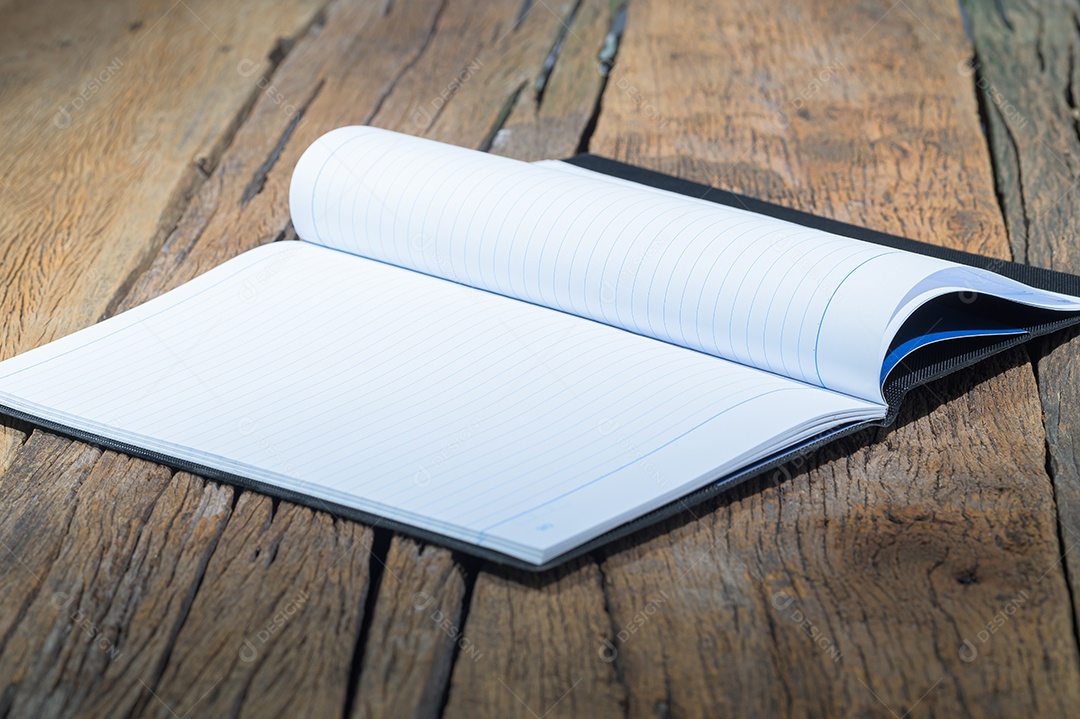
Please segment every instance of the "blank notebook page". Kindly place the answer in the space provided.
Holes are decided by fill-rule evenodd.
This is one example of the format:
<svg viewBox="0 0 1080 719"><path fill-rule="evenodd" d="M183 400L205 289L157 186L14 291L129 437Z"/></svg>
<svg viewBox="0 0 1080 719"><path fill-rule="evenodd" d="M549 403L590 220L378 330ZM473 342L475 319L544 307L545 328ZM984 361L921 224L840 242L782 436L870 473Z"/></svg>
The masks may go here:
<svg viewBox="0 0 1080 719"><path fill-rule="evenodd" d="M426 529L537 563L642 513L780 444L821 431L824 425L881 415L881 407L604 325L304 242L281 242L253 250L127 313L0 364L0 404L111 439Z"/></svg>
<svg viewBox="0 0 1080 719"><path fill-rule="evenodd" d="M291 214L299 238L553 308L849 394L883 402L880 393L881 340L898 302L911 287L949 264L931 257L898 251L730 207L581 172L520 161L370 127L350 127L333 130L313 143L295 167L290 193Z"/></svg>

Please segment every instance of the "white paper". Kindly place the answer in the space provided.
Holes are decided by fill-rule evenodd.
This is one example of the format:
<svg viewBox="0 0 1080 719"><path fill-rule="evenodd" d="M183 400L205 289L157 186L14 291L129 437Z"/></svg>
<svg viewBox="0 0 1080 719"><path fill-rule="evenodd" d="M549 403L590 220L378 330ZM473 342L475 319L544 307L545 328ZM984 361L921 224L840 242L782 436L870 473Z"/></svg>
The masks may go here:
<svg viewBox="0 0 1080 719"><path fill-rule="evenodd" d="M0 404L75 428L371 513L539 562L690 491L704 482L788 443L849 421L882 415L882 407L604 325L304 242L283 242L257 248L142 306L0 364Z"/></svg>

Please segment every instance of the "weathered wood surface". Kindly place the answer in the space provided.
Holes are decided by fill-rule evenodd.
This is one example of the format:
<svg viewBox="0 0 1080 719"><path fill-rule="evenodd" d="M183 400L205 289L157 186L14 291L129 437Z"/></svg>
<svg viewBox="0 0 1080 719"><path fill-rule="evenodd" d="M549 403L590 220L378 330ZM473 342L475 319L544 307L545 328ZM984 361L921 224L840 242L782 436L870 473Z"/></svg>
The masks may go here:
<svg viewBox="0 0 1080 719"><path fill-rule="evenodd" d="M1004 2L993 5L972 5L969 10L977 54L971 70L981 101L996 171L997 183L1015 257L1031 264L1072 273L1080 273L1080 217L1076 214L1080 195L1080 155L1077 63L1080 56L1080 34L1075 7L1062 2L1027 4ZM1072 589L1074 612L1080 614L1080 566L1076 549L1080 537L1080 341L1049 341L1031 351L1038 363L1039 384L1047 432L1047 466L1054 483L1065 564Z"/></svg>
<svg viewBox="0 0 1080 719"><path fill-rule="evenodd" d="M232 488L208 485L196 477L172 476L167 469L36 431L0 479L6 514L2 524L4 601L2 624L4 643L0 673L4 677L3 712L11 716L88 715L121 716L143 696L164 662L164 651L183 622L203 571L207 550L215 545L230 513Z"/></svg>
<svg viewBox="0 0 1080 719"><path fill-rule="evenodd" d="M5 129L0 177L0 290L0 357L5 358L98 321L123 289L154 254L193 191L213 168L259 90L236 68L246 60L257 73L270 71L276 46L306 29L317 13L320 0L286 0L274 3L245 0L229 8L202 0L137 2L125 0L88 4L59 1L5 4L0 36L3 83L0 87L0 121Z"/></svg>
<svg viewBox="0 0 1080 719"><path fill-rule="evenodd" d="M911 396L898 428L851 440L597 555L539 577L509 572L386 532L34 431L9 428L0 440L0 494L8 510L0 524L0 714L200 716L455 716L932 715L1069 714L1080 693L1078 652L1056 512L1080 511L1073 446L1075 418L1055 409L1074 395L1068 345L1032 366L1019 351ZM23 9L1 31L19 80L0 94L0 118L55 110L82 76L49 86L68 36L83 58L133 57L152 75L116 72L72 119L94 130L65 143L27 131L5 140L3 267L8 307L23 319L5 330L4 352L12 353L148 299L253 246L291 235L286 204L289 173L305 146L331 127L364 122L526 159L570 154L582 148L850 221L1001 257L1017 246L1016 199L1047 161L1034 145L1009 175L991 116L990 151L981 133L970 47L956 6L864 0L840 10L827 3L693 4L674 11L658 0L632 0L612 76L600 73L598 57L610 62L620 5L606 0L513 3L421 0L390 3L280 4L253 9L185 3L160 8L174 43L141 50L130 8L115 2L87 21L69 12L67 35L41 10ZM1056 84L1025 86L1022 68L1005 67L1011 48L990 4L971 9L980 57L993 51L1032 109L1064 127L1069 101ZM1025 249L1044 243L1055 259L1069 256L1068 223L1066 201L1054 225L1022 224ZM1055 72L1065 72L1070 9L1047 6L1040 26L1061 34ZM75 245L46 253L63 230L73 231Z"/></svg>

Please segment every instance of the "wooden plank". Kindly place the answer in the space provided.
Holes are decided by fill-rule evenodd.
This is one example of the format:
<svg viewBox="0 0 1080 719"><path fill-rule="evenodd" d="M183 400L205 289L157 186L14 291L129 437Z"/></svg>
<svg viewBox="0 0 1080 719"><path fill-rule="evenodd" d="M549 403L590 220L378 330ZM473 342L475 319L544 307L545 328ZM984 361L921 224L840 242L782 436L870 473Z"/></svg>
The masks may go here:
<svg viewBox="0 0 1080 719"><path fill-rule="evenodd" d="M1075 240L1080 223L1077 211L1080 146L1076 127L1080 116L1076 70L1080 39L1074 7L1061 1L1029 5L1010 2L968 4L976 52L975 63L961 68L975 85L984 114L999 193L1015 259L1069 273L1080 273L1080 254ZM1080 537L1080 389L1076 375L1080 360L1080 342L1052 338L1034 353L1038 361L1038 378L1047 434L1047 465L1054 482L1062 547L1072 592L1075 622L1080 621L1080 567L1075 549Z"/></svg>
<svg viewBox="0 0 1080 719"><path fill-rule="evenodd" d="M750 487L650 534L639 544L625 543L601 565L612 627L602 642L588 636L593 663L609 661L626 687L628 712L634 716L730 713L803 715L937 713L1062 712L1076 699L1078 666L1056 540L1052 497L1041 459L1042 434L1033 374L1019 352L912 397L899 428L799 473L779 488ZM693 7L672 14L659 2L631 3L626 36L603 101L592 150L842 219L998 256L1008 253L970 87L953 70L969 51L956 8L919 3L859 3L841 12L823 3L744 9L736 3ZM522 660L521 639L496 630L479 634L512 600L489 600L480 576L465 631L488 655L514 658L491 668L500 678L522 676L517 663L548 667L558 658L587 656L576 636L568 646L549 641ZM524 593L530 617L558 614L568 604L562 596ZM456 695L473 671L459 661L447 710L470 706Z"/></svg>
<svg viewBox="0 0 1080 719"><path fill-rule="evenodd" d="M251 76L269 70L277 43L306 29L325 0L244 1L225 5L197 0L112 1L91 6L59 0L31 3L8 3L0 29L0 58L5 70L0 97L0 123L5 127L0 187L0 360L96 322L156 251L194 190L211 170L259 90ZM5 422L0 428L0 448L18 447L26 435Z"/></svg>
<svg viewBox="0 0 1080 719"><path fill-rule="evenodd" d="M0 474L0 490L12 521L5 521L0 529L3 534L2 571L0 575L0 595L5 611L0 614L0 636L7 638L14 631L22 609L39 591L43 574L57 551L63 536L63 528L69 523L74 507L70 500L74 490L85 478L101 454L99 450L43 433L34 433L16 455L9 469ZM45 528L44 534L34 530L39 527Z"/></svg>
<svg viewBox="0 0 1080 719"><path fill-rule="evenodd" d="M6 129L4 160L0 173L0 312L6 318L0 333L0 358L5 358L97 321L129 278L154 254L185 204L188 195L212 168L259 90L251 76L271 68L270 56L280 38L291 38L312 22L321 0L257 1L226 5L198 0L189 2L120 0L90 7L52 0L9 7L0 34L6 73L0 119Z"/></svg>
<svg viewBox="0 0 1080 719"><path fill-rule="evenodd" d="M824 214L843 221L860 222L922 241L944 243L995 257L1008 257L970 88L954 69L971 54L956 8L933 8L923 3L851 2L842 10L830 3L806 2L771 6L759 13L699 2L674 15L648 2L630 7L627 37L638 42L622 48L604 102L593 150L614 157L637 158L657 170L704 179L723 187Z"/></svg>
<svg viewBox="0 0 1080 719"><path fill-rule="evenodd" d="M217 547L159 680L148 681L140 713L145 716L321 716L339 715L346 701L352 656L357 642L368 579L369 552L374 538L371 530L355 523L336 520L328 514L285 503L276 507L270 498L252 493L243 493Z"/></svg>
<svg viewBox="0 0 1080 719"><path fill-rule="evenodd" d="M607 69L601 66L599 57L605 48L604 42L615 19L617 2L580 2L567 20L546 59L540 75L523 87L503 125L491 138L491 152L528 161L565 158L575 155L590 129L589 124L596 109L605 85Z"/></svg>
<svg viewBox="0 0 1080 719"><path fill-rule="evenodd" d="M622 715L626 697L614 664L599 660L596 649L612 629L604 610L600 570L591 560L582 560L541 575L516 572L484 573L477 581L464 635L476 652L460 654L455 666L446 717L498 716L589 717Z"/></svg>
<svg viewBox="0 0 1080 719"><path fill-rule="evenodd" d="M164 653L186 612L207 560L230 512L232 489L189 478L173 478L166 469L35 431L9 470L0 477L0 491L6 510L2 531L4 548L3 641L0 663L3 714L13 716L113 716L126 714L145 691L140 680L151 677L164 661Z"/></svg>
<svg viewBox="0 0 1080 719"><path fill-rule="evenodd" d="M462 635L462 615L467 583L467 576L449 551L401 537L394 537L387 556L363 654L352 717L404 716L418 717L439 715L455 652L471 661L480 661L484 653Z"/></svg>

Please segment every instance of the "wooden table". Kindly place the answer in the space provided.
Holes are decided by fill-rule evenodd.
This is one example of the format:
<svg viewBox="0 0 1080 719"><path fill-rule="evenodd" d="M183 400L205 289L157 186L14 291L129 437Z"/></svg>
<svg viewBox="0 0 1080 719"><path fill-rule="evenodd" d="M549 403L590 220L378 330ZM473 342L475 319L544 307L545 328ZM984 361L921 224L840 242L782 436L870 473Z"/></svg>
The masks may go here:
<svg viewBox="0 0 1080 719"><path fill-rule="evenodd" d="M1076 617L1080 570L1080 342L1059 339L998 358L910 396L899 424L807 458L644 534L544 575L520 574L322 513L99 449L11 421L0 427L0 716L452 716L1063 716L1080 714L1080 652ZM355 3L338 0L115 0L97 2L4 2L0 14L0 357L9 357L144 301L253 246L291 236L286 197L290 171L303 149L320 134L340 125L368 123L527 160L590 151L818 213L918 239L1080 273L1080 128L1077 10L1061 1L966 0L961 4L914 0L664 2L593 0L407 0Z"/></svg>

